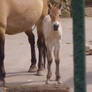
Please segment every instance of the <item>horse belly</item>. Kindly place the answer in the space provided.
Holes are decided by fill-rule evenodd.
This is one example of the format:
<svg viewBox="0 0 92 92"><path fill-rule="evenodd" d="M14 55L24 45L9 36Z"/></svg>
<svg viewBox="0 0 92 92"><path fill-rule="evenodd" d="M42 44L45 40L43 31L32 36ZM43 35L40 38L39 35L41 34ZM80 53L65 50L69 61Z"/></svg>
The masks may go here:
<svg viewBox="0 0 92 92"><path fill-rule="evenodd" d="M7 29L6 33L11 34L13 34L26 31L27 30L35 24L36 24L38 20L39 20L42 13L43 5L42 0L26 0L28 1L24 0L12 0L12 4L11 2L12 5L10 5L10 12L8 18L7 25Z"/></svg>
<svg viewBox="0 0 92 92"><path fill-rule="evenodd" d="M11 20L11 19L8 20L7 25L6 34L14 34L26 31L27 30L31 27L32 27L33 23L34 25L33 20L31 24L31 21L27 21L27 20L21 17L19 18L20 17L16 18L15 18Z"/></svg>

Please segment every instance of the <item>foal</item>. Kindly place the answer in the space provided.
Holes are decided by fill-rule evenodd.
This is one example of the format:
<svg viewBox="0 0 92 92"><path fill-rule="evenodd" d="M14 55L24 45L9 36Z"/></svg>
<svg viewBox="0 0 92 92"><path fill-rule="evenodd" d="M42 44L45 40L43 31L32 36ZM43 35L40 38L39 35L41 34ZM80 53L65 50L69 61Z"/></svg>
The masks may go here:
<svg viewBox="0 0 92 92"><path fill-rule="evenodd" d="M47 85L50 79L52 74L51 70L52 58L53 60L52 53L53 53L55 58L56 68L56 80L59 84L60 82L60 74L59 69L60 57L59 57L61 45L62 30L62 28L60 18L61 13L60 6L62 5L58 6L51 6L50 4L50 8L49 15L45 16L44 20L43 21L43 31L46 43L47 49L47 54L48 68L47 79L46 81Z"/></svg>

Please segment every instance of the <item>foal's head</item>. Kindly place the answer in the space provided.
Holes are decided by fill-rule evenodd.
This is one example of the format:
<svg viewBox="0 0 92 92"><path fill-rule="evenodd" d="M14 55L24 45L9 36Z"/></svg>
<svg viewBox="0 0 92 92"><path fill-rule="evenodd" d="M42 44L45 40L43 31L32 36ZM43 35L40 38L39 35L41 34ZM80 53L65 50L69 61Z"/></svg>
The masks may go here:
<svg viewBox="0 0 92 92"><path fill-rule="evenodd" d="M52 25L54 31L58 31L61 24L60 20L61 14L61 5L53 5L49 4L49 14L51 19Z"/></svg>

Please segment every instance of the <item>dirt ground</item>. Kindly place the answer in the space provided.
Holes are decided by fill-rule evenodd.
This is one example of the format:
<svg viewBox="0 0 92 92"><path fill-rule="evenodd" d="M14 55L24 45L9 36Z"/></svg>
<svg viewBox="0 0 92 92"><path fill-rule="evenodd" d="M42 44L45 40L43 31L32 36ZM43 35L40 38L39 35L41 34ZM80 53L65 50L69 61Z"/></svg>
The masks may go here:
<svg viewBox="0 0 92 92"><path fill-rule="evenodd" d="M11 35L6 35L5 50L5 67L7 75L6 76L6 85L10 86L21 85L27 85L40 84L44 84L46 79L46 72L44 72L44 76L36 76L36 73L29 73L27 72L29 68L30 64L30 48L26 35L24 33L20 33L20 34L9 36ZM62 41L61 60L60 67L61 79L64 83L65 84L70 87L70 92L73 92L74 85L73 84L73 50L72 27L72 19L70 18L64 18L60 21L62 21L63 32ZM92 59L92 55L88 56L86 56L86 68L87 73L86 71L87 80L87 92L91 92L89 91L92 90ZM92 48L92 17L87 17L86 20L86 44ZM52 81L50 82L54 83L55 75L55 66L54 61L52 67L53 74ZM36 55L38 58L38 53L37 44L36 45ZM34 32L36 36L36 42L37 40L37 35L35 30Z"/></svg>

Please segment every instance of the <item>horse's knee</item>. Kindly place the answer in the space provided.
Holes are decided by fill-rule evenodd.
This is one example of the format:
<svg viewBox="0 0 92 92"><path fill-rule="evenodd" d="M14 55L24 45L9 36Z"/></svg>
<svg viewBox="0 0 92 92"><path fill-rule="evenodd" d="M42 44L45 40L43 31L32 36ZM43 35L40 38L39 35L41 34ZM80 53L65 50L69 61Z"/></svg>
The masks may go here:
<svg viewBox="0 0 92 92"><path fill-rule="evenodd" d="M52 59L50 60L48 60L48 65L51 65L52 63Z"/></svg>
<svg viewBox="0 0 92 92"><path fill-rule="evenodd" d="M43 53L44 48L43 45L43 39L38 37L38 41L37 42L39 52L39 56L41 59L44 54Z"/></svg>
<svg viewBox="0 0 92 92"><path fill-rule="evenodd" d="M40 50L42 54L45 58L46 57L47 49L45 44L45 40L42 38L38 38L37 44L38 46L39 52Z"/></svg>
<svg viewBox="0 0 92 92"><path fill-rule="evenodd" d="M38 48L39 50L42 46L42 41L39 37L38 39L37 44L38 46Z"/></svg>
<svg viewBox="0 0 92 92"><path fill-rule="evenodd" d="M57 65L61 64L60 63L60 60L59 59L55 59L56 66Z"/></svg>
<svg viewBox="0 0 92 92"><path fill-rule="evenodd" d="M47 60L51 62L53 57L52 56L52 47L50 50L50 47L49 49L47 45Z"/></svg>
<svg viewBox="0 0 92 92"><path fill-rule="evenodd" d="M58 48L56 47L54 52L55 60L56 64L59 64L60 60L60 48Z"/></svg>

